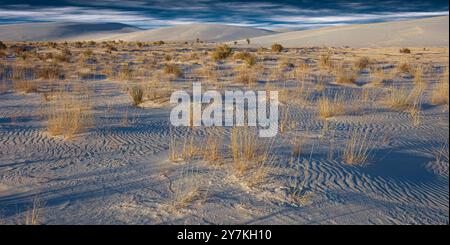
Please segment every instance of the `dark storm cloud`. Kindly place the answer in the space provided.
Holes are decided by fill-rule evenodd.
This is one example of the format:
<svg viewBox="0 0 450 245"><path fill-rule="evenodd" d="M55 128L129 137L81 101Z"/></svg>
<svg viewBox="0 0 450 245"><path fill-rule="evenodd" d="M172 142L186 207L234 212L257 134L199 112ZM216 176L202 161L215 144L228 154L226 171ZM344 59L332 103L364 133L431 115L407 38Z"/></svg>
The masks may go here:
<svg viewBox="0 0 450 245"><path fill-rule="evenodd" d="M339 25L354 23L364 23L444 15L448 15L448 1L435 0L429 1L380 0L371 2L358 0L350 1L313 1L309 0L295 1L232 1L198 0L185 1L141 0L122 1L108 0L94 1L90 0L72 1L68 0L64 1L6 1L0 0L0 23L39 21L70 21L93 22L120 22L146 28L169 25L198 22L209 23L220 23L271 28L283 27L308 28L319 26Z"/></svg>

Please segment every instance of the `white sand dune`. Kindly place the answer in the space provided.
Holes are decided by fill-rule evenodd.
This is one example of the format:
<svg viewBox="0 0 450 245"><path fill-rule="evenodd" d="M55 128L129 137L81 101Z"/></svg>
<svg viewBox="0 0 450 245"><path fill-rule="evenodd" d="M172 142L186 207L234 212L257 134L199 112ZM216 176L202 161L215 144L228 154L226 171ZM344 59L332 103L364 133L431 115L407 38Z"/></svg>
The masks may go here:
<svg viewBox="0 0 450 245"><path fill-rule="evenodd" d="M286 47L323 46L339 46L362 47L402 47L406 46L410 47L449 46L449 19L447 15L442 17L437 17L422 19L371 24L363 24L324 28L313 30L287 32L254 38L250 41L253 45L264 46L269 46L274 43L279 43Z"/></svg>
<svg viewBox="0 0 450 245"><path fill-rule="evenodd" d="M160 40L169 41L192 41L198 38L203 41L216 42L221 42L255 37L273 34L277 32L257 28L236 26L215 24L188 24L186 25L180 25L156 29L147 30L119 35L108 36L104 37L99 37L99 39L106 40L114 39L112 40L137 41L156 41Z"/></svg>
<svg viewBox="0 0 450 245"><path fill-rule="evenodd" d="M66 23L48 22L46 23L30 23L16 24L0 25L0 40L15 41L46 41L69 40L89 40L98 37L98 35L108 35L138 31L142 29L119 23L97 23L93 24L89 23Z"/></svg>

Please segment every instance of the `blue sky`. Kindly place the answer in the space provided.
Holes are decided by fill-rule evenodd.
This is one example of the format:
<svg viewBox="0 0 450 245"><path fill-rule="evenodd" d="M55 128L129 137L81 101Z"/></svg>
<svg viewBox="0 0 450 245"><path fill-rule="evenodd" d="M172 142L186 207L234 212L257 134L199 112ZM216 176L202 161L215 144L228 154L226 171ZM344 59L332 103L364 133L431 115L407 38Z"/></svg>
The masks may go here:
<svg viewBox="0 0 450 245"><path fill-rule="evenodd" d="M50 1L30 0L26 1L16 0L0 0L0 24L24 22L49 21L82 22L119 22L145 28L151 28L170 25L196 23L218 23L257 27L270 29L279 28L310 28L357 23L366 23L426 17L448 15L448 1L438 0L429 1L409 0L383 0L367 1L359 0L347 1L313 0L249 1L185 0L172 1L162 0L140 0L120 1L112 0Z"/></svg>

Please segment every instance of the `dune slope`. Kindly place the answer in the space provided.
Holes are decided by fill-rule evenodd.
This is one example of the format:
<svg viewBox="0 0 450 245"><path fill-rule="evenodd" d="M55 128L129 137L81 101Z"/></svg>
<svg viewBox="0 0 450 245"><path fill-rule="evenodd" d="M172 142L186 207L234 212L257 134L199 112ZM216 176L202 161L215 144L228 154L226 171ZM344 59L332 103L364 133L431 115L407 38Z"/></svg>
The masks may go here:
<svg viewBox="0 0 450 245"><path fill-rule="evenodd" d="M103 35L108 35L138 31L142 29L119 23L98 23L94 24L88 23L63 23L49 22L47 23L30 23L16 24L0 25L0 40L17 41L46 41L69 40L88 40L93 39L94 36Z"/></svg>
<svg viewBox="0 0 450 245"><path fill-rule="evenodd" d="M109 39L129 41L156 41L160 40L169 41L189 41L196 40L197 38L203 41L218 42L228 41L232 40L250 38L267 35L276 33L271 31L262 29L248 27L214 24L189 24L187 25L180 25L156 29L147 30L119 35L104 37L99 38L102 39Z"/></svg>
<svg viewBox="0 0 450 245"><path fill-rule="evenodd" d="M449 19L447 15L442 17L438 17L405 21L387 22L383 23L369 24L352 25L336 27L331 27L314 30L299 31L295 31L259 37L252 39L252 44L260 46L268 46L276 42L281 44L286 47L319 46L339 46L362 47L401 47L405 46L414 47L445 46L449 46Z"/></svg>

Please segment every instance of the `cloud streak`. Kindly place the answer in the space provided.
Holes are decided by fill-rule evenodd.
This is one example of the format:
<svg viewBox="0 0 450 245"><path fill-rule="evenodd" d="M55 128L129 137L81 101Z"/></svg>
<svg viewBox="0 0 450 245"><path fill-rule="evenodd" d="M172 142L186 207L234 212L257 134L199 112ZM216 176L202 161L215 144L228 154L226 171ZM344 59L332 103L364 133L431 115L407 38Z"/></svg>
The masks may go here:
<svg viewBox="0 0 450 245"><path fill-rule="evenodd" d="M220 1L210 0L174 1L152 0L146 1L142 0L124 1L103 0L99 1L31 1L8 1L0 1L0 23L9 23L37 21L93 22L117 22L147 28L190 23L218 23L267 28L292 28L340 25L355 23L364 23L435 16L448 15L448 2L439 0L424 2L416 0L408 1L387 0L370 3L359 0L351 1L314 1L310 0L296 1L283 0L279 1ZM390 9L387 13L385 9Z"/></svg>

